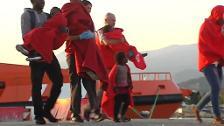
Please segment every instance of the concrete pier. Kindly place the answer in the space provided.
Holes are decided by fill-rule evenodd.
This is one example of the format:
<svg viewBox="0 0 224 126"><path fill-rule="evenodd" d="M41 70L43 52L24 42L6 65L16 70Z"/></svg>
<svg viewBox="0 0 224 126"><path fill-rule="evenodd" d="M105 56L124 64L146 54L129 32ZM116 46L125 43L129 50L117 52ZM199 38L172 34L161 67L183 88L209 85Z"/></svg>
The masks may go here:
<svg viewBox="0 0 224 126"><path fill-rule="evenodd" d="M100 122L92 122L76 123L69 121L61 121L58 123L54 123L46 122L48 123L44 126L214 126L212 123L212 119L204 119L202 123L197 122L195 119L135 119L129 122L115 123L113 121L107 120ZM20 122L13 121L9 122L0 122L0 126L36 126L35 122L31 121L24 121Z"/></svg>

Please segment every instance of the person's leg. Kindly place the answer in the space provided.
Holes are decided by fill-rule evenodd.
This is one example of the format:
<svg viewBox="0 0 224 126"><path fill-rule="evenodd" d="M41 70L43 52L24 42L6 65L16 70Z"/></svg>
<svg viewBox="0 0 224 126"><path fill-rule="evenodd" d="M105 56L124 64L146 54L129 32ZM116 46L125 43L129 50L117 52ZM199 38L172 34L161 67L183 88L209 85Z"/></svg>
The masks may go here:
<svg viewBox="0 0 224 126"><path fill-rule="evenodd" d="M98 90L97 88L97 96L98 104L99 108L98 106L99 110L98 109L99 112L97 113L100 113L101 104L103 93L103 91L105 91L107 87L107 84L104 82L100 81L100 86Z"/></svg>
<svg viewBox="0 0 224 126"><path fill-rule="evenodd" d="M121 108L122 100L122 98L123 100L122 95L118 94L114 97L114 121L116 122L120 122L120 118L119 117L118 118L119 114Z"/></svg>
<svg viewBox="0 0 224 126"><path fill-rule="evenodd" d="M200 110L203 109L205 106L206 105L211 101L210 99L211 95L211 91L210 91L206 93L200 100L197 104L196 107L198 111L202 111Z"/></svg>
<svg viewBox="0 0 224 126"><path fill-rule="evenodd" d="M130 103L130 95L128 94L123 94L123 101L122 99L123 103L123 107L121 111L122 121L126 122L124 121L130 121L130 119L125 116L127 115L125 115L128 109L128 107Z"/></svg>
<svg viewBox="0 0 224 126"><path fill-rule="evenodd" d="M209 83L211 90L211 100L213 108L214 115L217 117L218 117L222 116L220 115L219 102L219 95L221 82L219 76L218 71L216 66L212 64L213 65L208 65L207 67L203 69L203 72L206 78Z"/></svg>
<svg viewBox="0 0 224 126"><path fill-rule="evenodd" d="M32 52L31 50L29 54L27 59L26 57L27 62L28 61L39 61L43 60L42 56L37 52L33 50Z"/></svg>
<svg viewBox="0 0 224 126"><path fill-rule="evenodd" d="M219 77L221 81L223 80L223 76L222 65L220 64L218 64L217 69Z"/></svg>
<svg viewBox="0 0 224 126"><path fill-rule="evenodd" d="M34 112L35 118L37 124L44 124L46 123L43 118L43 104L41 94L42 85L42 81L44 74L45 70L44 69L45 65L44 63L34 62L30 62L31 75L32 89L32 100L34 108Z"/></svg>
<svg viewBox="0 0 224 126"><path fill-rule="evenodd" d="M16 45L16 50L22 53L23 55L28 56L29 54L29 50L24 46L25 45L20 44Z"/></svg>
<svg viewBox="0 0 224 126"><path fill-rule="evenodd" d="M206 93L200 100L196 105L197 106L193 106L192 110L195 114L196 119L198 120L196 121L202 122L202 120L200 116L200 112L205 106L206 105L211 101L210 96L211 98L211 91L210 91Z"/></svg>
<svg viewBox="0 0 224 126"><path fill-rule="evenodd" d="M94 87L96 82L97 81L86 78L82 78L82 81L83 85L87 92L90 105L91 110L97 110L97 105L98 107L96 96L96 92Z"/></svg>
<svg viewBox="0 0 224 126"><path fill-rule="evenodd" d="M53 59L50 65L49 63L46 68L46 71L49 78L52 82L52 86L49 98L47 101L45 106L44 107L45 113L46 113L45 117L47 116L48 120L52 122L56 122L55 118L51 118L53 117L50 113L50 111L54 106L57 99L60 94L61 90L61 88L63 85L63 78L60 66L58 61L56 57L54 56L53 55Z"/></svg>
<svg viewBox="0 0 224 126"><path fill-rule="evenodd" d="M86 78L82 78L83 85L87 92L90 106L90 110L91 110L90 114L90 118L95 119L93 120L98 120L100 117L100 115L95 112L98 110L99 110L98 101L96 95L96 89L95 91L96 82L97 81Z"/></svg>
<svg viewBox="0 0 224 126"><path fill-rule="evenodd" d="M67 61L69 69L69 73L71 90L71 108L70 108L73 114L73 117L76 119L73 121L83 122L83 121L80 116L81 100L81 81L80 83L81 78L78 75L76 71L75 63L75 59L74 55L71 55L67 56Z"/></svg>

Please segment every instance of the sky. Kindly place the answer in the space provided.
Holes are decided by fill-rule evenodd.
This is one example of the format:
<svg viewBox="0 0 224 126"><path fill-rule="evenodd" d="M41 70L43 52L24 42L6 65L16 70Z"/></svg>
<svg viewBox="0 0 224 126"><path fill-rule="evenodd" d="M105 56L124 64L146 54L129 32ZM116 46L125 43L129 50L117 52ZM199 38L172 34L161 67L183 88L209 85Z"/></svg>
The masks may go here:
<svg viewBox="0 0 224 126"><path fill-rule="evenodd" d="M124 29L124 33L128 42L132 45L136 46L139 51L150 51L160 49L168 46L177 45L196 44L198 39L198 33L200 26L206 17L208 17L212 8L216 5L224 4L222 0L90 0L93 5L91 15L95 24L96 30L103 26L104 22L104 16L107 12L111 12L115 14L117 19L116 26ZM0 23L0 63L21 64L29 64L25 60L26 57L15 50L15 45L23 43L22 41L20 23L20 18L24 8L32 7L30 1L31 0L5 0L1 1L0 10L0 16L1 14ZM70 0L45 0L46 4L45 5L44 12L49 12L50 8L54 6L60 7ZM64 51L64 46L54 53L57 54Z"/></svg>

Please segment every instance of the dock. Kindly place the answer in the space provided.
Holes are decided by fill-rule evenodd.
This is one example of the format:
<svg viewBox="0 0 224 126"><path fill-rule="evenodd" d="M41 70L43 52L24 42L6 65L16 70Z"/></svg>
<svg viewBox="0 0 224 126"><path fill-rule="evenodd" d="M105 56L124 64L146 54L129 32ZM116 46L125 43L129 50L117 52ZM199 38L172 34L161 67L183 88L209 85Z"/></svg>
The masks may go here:
<svg viewBox="0 0 224 126"><path fill-rule="evenodd" d="M109 120L105 120L101 122L91 122L77 123L70 121L61 121L57 123L53 123L47 122L48 123L43 126L214 126L212 123L212 119L204 119L202 123L197 122L195 119L133 119L133 120L129 122L115 123L114 122ZM9 122L0 122L0 126L37 126L34 121L11 121Z"/></svg>

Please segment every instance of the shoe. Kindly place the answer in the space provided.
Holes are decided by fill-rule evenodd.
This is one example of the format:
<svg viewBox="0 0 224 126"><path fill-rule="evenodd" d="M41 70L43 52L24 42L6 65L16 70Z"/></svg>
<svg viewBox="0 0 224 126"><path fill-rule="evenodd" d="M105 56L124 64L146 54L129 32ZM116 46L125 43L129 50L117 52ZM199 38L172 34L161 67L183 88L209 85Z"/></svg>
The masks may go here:
<svg viewBox="0 0 224 126"><path fill-rule="evenodd" d="M201 124L202 120L200 116L200 111L196 108L198 107L194 106L192 108L192 112L195 113L196 120L200 122Z"/></svg>
<svg viewBox="0 0 224 126"><path fill-rule="evenodd" d="M40 116L36 116L35 119L35 123L41 125L46 124L46 122L43 117Z"/></svg>
<svg viewBox="0 0 224 126"><path fill-rule="evenodd" d="M131 118L128 118L124 116L125 117L122 117L120 121L123 122L127 122L131 121Z"/></svg>
<svg viewBox="0 0 224 126"><path fill-rule="evenodd" d="M142 53L141 55L144 57L145 57L149 54L147 53Z"/></svg>
<svg viewBox="0 0 224 126"><path fill-rule="evenodd" d="M79 116L75 116L77 117L72 117L72 121L81 123L85 121Z"/></svg>
<svg viewBox="0 0 224 126"><path fill-rule="evenodd" d="M113 121L117 123L121 122L121 120L117 118L116 119L115 117Z"/></svg>
<svg viewBox="0 0 224 126"><path fill-rule="evenodd" d="M221 117L215 117L213 120L213 124L216 125L220 124L224 124L224 119L223 121Z"/></svg>
<svg viewBox="0 0 224 126"><path fill-rule="evenodd" d="M29 55L29 51L26 49L25 48L23 45L16 45L16 50L22 53L23 55L28 56Z"/></svg>
<svg viewBox="0 0 224 126"><path fill-rule="evenodd" d="M105 117L100 114L98 118L93 121L100 122L106 119Z"/></svg>
<svg viewBox="0 0 224 126"><path fill-rule="evenodd" d="M104 120L106 118L104 118L99 114L94 113L96 112L92 112L89 114L89 118L94 121L99 122Z"/></svg>
<svg viewBox="0 0 224 126"><path fill-rule="evenodd" d="M41 61L42 59L42 57L40 56L36 56L34 57L30 57L26 58L26 61Z"/></svg>
<svg viewBox="0 0 224 126"><path fill-rule="evenodd" d="M54 117L50 112L44 112L43 116L49 120L51 122L58 122L59 120Z"/></svg>

